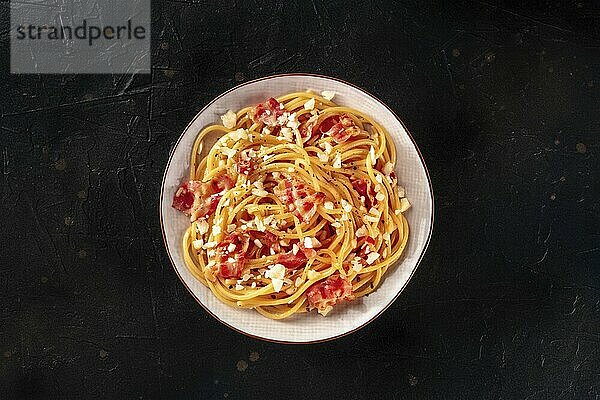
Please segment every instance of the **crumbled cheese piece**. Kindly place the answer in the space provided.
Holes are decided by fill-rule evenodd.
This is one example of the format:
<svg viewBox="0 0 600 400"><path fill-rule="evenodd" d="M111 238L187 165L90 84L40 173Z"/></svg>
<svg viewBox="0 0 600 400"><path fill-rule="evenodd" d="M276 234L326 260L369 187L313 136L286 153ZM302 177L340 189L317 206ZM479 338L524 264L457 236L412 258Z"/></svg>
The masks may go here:
<svg viewBox="0 0 600 400"><path fill-rule="evenodd" d="M292 248L292 252L294 255L298 255L297 254L299 250L299 246L295 243L294 243Z"/></svg>
<svg viewBox="0 0 600 400"><path fill-rule="evenodd" d="M381 192L378 192L375 197L378 201L383 201L385 199L385 195Z"/></svg>
<svg viewBox="0 0 600 400"><path fill-rule="evenodd" d="M401 210L399 209L395 209L397 210L394 210L395 215L399 215L401 214Z"/></svg>
<svg viewBox="0 0 600 400"><path fill-rule="evenodd" d="M309 110L313 110L315 106L315 100L316 99L312 98L311 99L305 102L304 105L304 109Z"/></svg>
<svg viewBox="0 0 600 400"><path fill-rule="evenodd" d="M385 232L382 236L384 240L384 241L389 242L391 242L389 241L391 240L390 233Z"/></svg>
<svg viewBox="0 0 600 400"><path fill-rule="evenodd" d="M198 250L202 248L204 243L203 244L203 240L194 240L192 243L194 249Z"/></svg>
<svg viewBox="0 0 600 400"><path fill-rule="evenodd" d="M245 289L243 288L245 287L240 284L236 284L235 289L235 290L239 291Z"/></svg>
<svg viewBox="0 0 600 400"><path fill-rule="evenodd" d="M258 197L264 197L268 196L269 193L266 190L262 189L253 188L251 192L252 192L252 194Z"/></svg>
<svg viewBox="0 0 600 400"><path fill-rule="evenodd" d="M272 214L266 217L265 217L263 221L265 225L270 225L273 220L274 220L275 216L276 215Z"/></svg>
<svg viewBox="0 0 600 400"><path fill-rule="evenodd" d="M340 219L342 221L348 221L349 219L348 213L343 213Z"/></svg>
<svg viewBox="0 0 600 400"><path fill-rule="evenodd" d="M327 202L324 202L324 208L327 210L334 210L334 206L333 202L329 201L325 201Z"/></svg>
<svg viewBox="0 0 600 400"><path fill-rule="evenodd" d="M272 177L275 179L279 179L280 177L280 173L276 171L272 173Z"/></svg>
<svg viewBox="0 0 600 400"><path fill-rule="evenodd" d="M309 280L313 280L315 278L319 276L319 274L318 272L311 269L307 271L307 277Z"/></svg>
<svg viewBox="0 0 600 400"><path fill-rule="evenodd" d="M271 279L272 284L275 292L280 292L283 286L284 281L281 279Z"/></svg>
<svg viewBox="0 0 600 400"><path fill-rule="evenodd" d="M376 260L380 257L380 254L376 252L371 252L367 257L367 264L371 265Z"/></svg>
<svg viewBox="0 0 600 400"><path fill-rule="evenodd" d="M335 228L341 228L342 224L336 221L335 220L332 224L331 222L331 226L333 226Z"/></svg>
<svg viewBox="0 0 600 400"><path fill-rule="evenodd" d="M286 126L293 129L297 129L298 128L300 124L299 121L296 120L296 113L293 113L288 116L288 121L286 125Z"/></svg>
<svg viewBox="0 0 600 400"><path fill-rule="evenodd" d="M320 314L324 317L328 315L327 314L333 310L333 306L329 305L324 309L322 310L319 309L318 312Z"/></svg>
<svg viewBox="0 0 600 400"><path fill-rule="evenodd" d="M265 232L266 228L263 221L258 218L258 216L255 216L254 222L256 226L257 230L258 230L261 232ZM250 224L251 223L247 224L250 225Z"/></svg>
<svg viewBox="0 0 600 400"><path fill-rule="evenodd" d="M288 240L284 239L281 239L279 242L280 246L286 247L290 245L289 244Z"/></svg>
<svg viewBox="0 0 600 400"><path fill-rule="evenodd" d="M355 248L357 247L357 239L353 238L355 239L352 239L351 244L352 247Z"/></svg>
<svg viewBox="0 0 600 400"><path fill-rule="evenodd" d="M352 269L357 272L360 272L363 268L362 262L360 257L354 257L354 258L351 262Z"/></svg>
<svg viewBox="0 0 600 400"><path fill-rule="evenodd" d="M296 170L295 169L294 167L288 167L288 172L292 173Z"/></svg>
<svg viewBox="0 0 600 400"><path fill-rule="evenodd" d="M394 164L390 162L388 162L384 165L382 173L383 172L386 175L390 175L394 168Z"/></svg>
<svg viewBox="0 0 600 400"><path fill-rule="evenodd" d="M405 188L401 186L398 186L398 194L400 198L404 198L406 193L405 192Z"/></svg>
<svg viewBox="0 0 600 400"><path fill-rule="evenodd" d="M382 186L379 184L377 184L374 188L374 189L376 192L380 192L382 190Z"/></svg>
<svg viewBox="0 0 600 400"><path fill-rule="evenodd" d="M282 264L274 264L268 267L270 268L265 272L265 278L270 278L283 279L285 276L285 266Z"/></svg>
<svg viewBox="0 0 600 400"><path fill-rule="evenodd" d="M256 288L256 282L252 282L251 287L252 288Z"/></svg>
<svg viewBox="0 0 600 400"><path fill-rule="evenodd" d="M262 244L259 239L254 239L254 243L258 248L262 248L263 245Z"/></svg>
<svg viewBox="0 0 600 400"><path fill-rule="evenodd" d="M348 213L352 211L352 206L349 202L344 199L341 200L341 205L344 211Z"/></svg>
<svg viewBox="0 0 600 400"><path fill-rule="evenodd" d="M233 149L226 147L222 147L221 150L222 153L228 157L228 159L233 158L237 153L238 152L234 149Z"/></svg>
<svg viewBox="0 0 600 400"><path fill-rule="evenodd" d="M212 229L212 233L213 235L217 235L221 233L221 226L217 225L213 225Z"/></svg>
<svg viewBox="0 0 600 400"><path fill-rule="evenodd" d="M218 166L221 167L225 167L226 165L226 160L220 159L218 163Z"/></svg>
<svg viewBox="0 0 600 400"><path fill-rule="evenodd" d="M292 142L294 138L292 131L292 129L288 127L283 127L285 128L281 128L281 134L283 135L283 139L288 141Z"/></svg>
<svg viewBox="0 0 600 400"><path fill-rule="evenodd" d="M237 141L241 139L248 139L248 135L246 130L242 128L240 128L235 131L231 132L230 132L229 136L230 136L232 140Z"/></svg>
<svg viewBox="0 0 600 400"><path fill-rule="evenodd" d="M375 223L376 223L380 220L378 219L380 218L369 215L365 215L363 218L363 220L366 224L368 222Z"/></svg>
<svg viewBox="0 0 600 400"><path fill-rule="evenodd" d="M236 249L236 245L234 243L230 243L227 248L227 251L230 252L230 253L235 251Z"/></svg>
<svg viewBox="0 0 600 400"><path fill-rule="evenodd" d="M335 168L339 168L338 169L342 167L342 163L341 154L340 152L336 152L336 155L332 165L334 169Z"/></svg>
<svg viewBox="0 0 600 400"><path fill-rule="evenodd" d="M375 165L376 163L376 158L375 151L373 147L374 146L371 146L369 151L369 155L372 165Z"/></svg>
<svg viewBox="0 0 600 400"><path fill-rule="evenodd" d="M320 162L327 163L329 159L329 156L326 154L321 152L317 152L317 156Z"/></svg>
<svg viewBox="0 0 600 400"><path fill-rule="evenodd" d="M262 134L268 135L271 134L271 130L266 127L263 127L262 132Z"/></svg>
<svg viewBox="0 0 600 400"><path fill-rule="evenodd" d="M286 269L282 264L275 264L266 271L264 275L266 278L270 278L273 285L274 291L279 292L283 286Z"/></svg>
<svg viewBox="0 0 600 400"><path fill-rule="evenodd" d="M375 215L376 216L380 216L381 213L380 212L377 208L373 207L372 206L369 210L369 214Z"/></svg>
<svg viewBox="0 0 600 400"><path fill-rule="evenodd" d="M230 204L230 200L229 198L225 200L223 204L223 207L228 207Z"/></svg>
<svg viewBox="0 0 600 400"><path fill-rule="evenodd" d="M246 273L242 277L242 282L245 282L254 277L252 276L254 275Z"/></svg>
<svg viewBox="0 0 600 400"><path fill-rule="evenodd" d="M324 142L324 148L325 154L330 154L333 150L333 146L328 142Z"/></svg>
<svg viewBox="0 0 600 400"><path fill-rule="evenodd" d="M305 281L301 278L303 277L297 277L294 283L294 284L296 287L300 287L304 282Z"/></svg>
<svg viewBox="0 0 600 400"><path fill-rule="evenodd" d="M375 177L375 179L378 183L382 184L380 183L383 183L383 180L381 175L379 174L378 173Z"/></svg>
<svg viewBox="0 0 600 400"><path fill-rule="evenodd" d="M367 235L368 231L365 225L362 225L356 232L356 236L360 238L361 237L363 237Z"/></svg>
<svg viewBox="0 0 600 400"><path fill-rule="evenodd" d="M275 255L276 253L274 249L272 248L270 248L269 251L270 251L270 255Z"/></svg>
<svg viewBox="0 0 600 400"><path fill-rule="evenodd" d="M229 233L233 232L236 228L237 227L236 224L229 224L227 227L227 229L228 233Z"/></svg>
<svg viewBox="0 0 600 400"><path fill-rule="evenodd" d="M400 199L400 212L402 212L402 213L408 210L411 206L411 205L408 199L407 198L404 198Z"/></svg>
<svg viewBox="0 0 600 400"><path fill-rule="evenodd" d="M322 91L321 94L323 98L330 101L335 97L336 93L333 91Z"/></svg>
<svg viewBox="0 0 600 400"><path fill-rule="evenodd" d="M313 247L313 242L311 237L305 237L304 240L304 247L307 248L312 249Z"/></svg>
<svg viewBox="0 0 600 400"><path fill-rule="evenodd" d="M284 112L283 114L278 117L277 118L277 124L281 126L285 125L288 119L289 114L288 112Z"/></svg>
<svg viewBox="0 0 600 400"><path fill-rule="evenodd" d="M209 225L206 219L201 219L197 224L197 228L199 233L202 235L206 234L207 233L209 229Z"/></svg>
<svg viewBox="0 0 600 400"><path fill-rule="evenodd" d="M225 114L221 116L221 119L224 126L228 129L233 129L235 126L237 122L237 117L236 113L231 110L228 110Z"/></svg>

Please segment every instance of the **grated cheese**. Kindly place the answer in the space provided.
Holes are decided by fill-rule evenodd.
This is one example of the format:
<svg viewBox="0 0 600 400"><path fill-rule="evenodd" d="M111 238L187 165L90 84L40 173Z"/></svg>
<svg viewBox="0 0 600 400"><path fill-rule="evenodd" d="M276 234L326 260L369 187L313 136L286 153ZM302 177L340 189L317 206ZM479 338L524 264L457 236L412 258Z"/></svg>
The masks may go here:
<svg viewBox="0 0 600 400"><path fill-rule="evenodd" d="M235 126L237 122L237 117L236 113L231 110L228 110L225 114L221 116L221 119L224 126L228 129L233 129Z"/></svg>
<svg viewBox="0 0 600 400"><path fill-rule="evenodd" d="M371 252L373 253L368 254L367 259L367 264L371 265L372 264L380 257L380 254L376 252Z"/></svg>
<svg viewBox="0 0 600 400"><path fill-rule="evenodd" d="M329 101L330 101L335 97L336 93L333 91L327 91L327 90L321 92L322 97Z"/></svg>
<svg viewBox="0 0 600 400"><path fill-rule="evenodd" d="M309 110L313 110L315 106L315 100L316 99L312 98L311 99L305 102L304 105L304 109Z"/></svg>

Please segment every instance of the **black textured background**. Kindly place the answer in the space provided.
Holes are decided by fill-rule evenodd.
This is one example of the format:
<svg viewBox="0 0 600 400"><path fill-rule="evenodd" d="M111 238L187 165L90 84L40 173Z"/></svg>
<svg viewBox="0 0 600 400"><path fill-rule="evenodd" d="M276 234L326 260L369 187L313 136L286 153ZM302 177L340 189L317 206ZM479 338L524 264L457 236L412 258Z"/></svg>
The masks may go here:
<svg viewBox="0 0 600 400"><path fill-rule="evenodd" d="M36 399L252 399L600 399L600 244L599 165L600 103L600 4L596 1L446 1L350 2L317 0L302 2L155 0L153 4L153 71L151 76L9 76L8 1L0 2L0 92L0 398ZM159 186L170 148L196 112L216 95L243 81L281 72L315 72L346 79L377 95L403 118L422 151L431 173L436 199L436 224L429 251L404 294L377 320L355 334L332 342L307 346L285 346L254 340L233 332L207 315L179 282L164 252L158 218Z"/></svg>

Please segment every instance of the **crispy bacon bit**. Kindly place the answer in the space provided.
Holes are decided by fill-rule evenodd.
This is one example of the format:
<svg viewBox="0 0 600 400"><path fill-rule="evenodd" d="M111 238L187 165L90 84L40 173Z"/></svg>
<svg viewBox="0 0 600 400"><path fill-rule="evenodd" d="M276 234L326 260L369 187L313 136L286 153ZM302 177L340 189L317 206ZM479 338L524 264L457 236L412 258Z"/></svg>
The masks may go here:
<svg viewBox="0 0 600 400"><path fill-rule="evenodd" d="M353 300L354 296L352 293L353 289L351 283L339 275L334 275L323 281L313 284L306 292L310 309L316 308L320 313L325 314L336 304L344 300Z"/></svg>
<svg viewBox="0 0 600 400"><path fill-rule="evenodd" d="M231 189L234 185L233 180L226 174L222 174L212 179L209 183L192 180L188 182L184 182L176 192L173 200L172 207L192 217L193 220L213 214L224 191Z"/></svg>
<svg viewBox="0 0 600 400"><path fill-rule="evenodd" d="M251 230L251 236L257 239L264 245L263 249L268 255L269 251L268 248L272 248L276 253L281 251L279 239L277 235L269 231L262 232L257 230Z"/></svg>
<svg viewBox="0 0 600 400"><path fill-rule="evenodd" d="M315 192L298 179L291 179L289 178L282 181L274 188L274 192L284 204L287 204L289 210L294 212L297 216L307 222L315 215L318 205L323 203L325 198L325 194L321 192Z"/></svg>
<svg viewBox="0 0 600 400"><path fill-rule="evenodd" d="M360 197L365 197L365 206L369 209L373 205L377 203L377 201L375 198L376 194L373 187L372 188L371 182L367 180L362 178L358 179L354 178L356 179L351 179L351 183L354 189L356 190Z"/></svg>
<svg viewBox="0 0 600 400"><path fill-rule="evenodd" d="M345 113L340 116L337 115L326 118L319 126L319 131L324 135L331 136L338 143L342 143L348 140L353 135L360 133L360 129L355 125L353 120Z"/></svg>
<svg viewBox="0 0 600 400"><path fill-rule="evenodd" d="M283 105L273 98L269 98L268 100L263 103L259 104L252 109L249 114L250 118L256 123L263 123L268 126L274 126L278 125L277 117L283 115L284 111Z"/></svg>
<svg viewBox="0 0 600 400"><path fill-rule="evenodd" d="M242 275L244 270L246 259L246 252L249 246L249 237L238 232L234 232L230 234L221 242L216 247L216 260L218 269L217 274L223 278L240 278Z"/></svg>
<svg viewBox="0 0 600 400"><path fill-rule="evenodd" d="M210 186L213 192L212 194L219 193L225 190L228 190L235 186L234 180L224 173L214 178L210 181Z"/></svg>
<svg viewBox="0 0 600 400"><path fill-rule="evenodd" d="M174 196L173 200L172 207L188 215L191 213L191 209L194 203L195 196L193 190L190 191L189 184L196 181L191 181L189 182L184 182L177 191Z"/></svg>
<svg viewBox="0 0 600 400"><path fill-rule="evenodd" d="M305 266L308 260L303 252L298 252L297 254L293 254L293 252L286 253L280 253L277 258L277 263L284 265L288 269L294 270Z"/></svg>
<svg viewBox="0 0 600 400"><path fill-rule="evenodd" d="M257 166L256 154L253 149L247 149L240 152L237 157L236 164L236 168L238 173L246 175L249 175L256 170Z"/></svg>

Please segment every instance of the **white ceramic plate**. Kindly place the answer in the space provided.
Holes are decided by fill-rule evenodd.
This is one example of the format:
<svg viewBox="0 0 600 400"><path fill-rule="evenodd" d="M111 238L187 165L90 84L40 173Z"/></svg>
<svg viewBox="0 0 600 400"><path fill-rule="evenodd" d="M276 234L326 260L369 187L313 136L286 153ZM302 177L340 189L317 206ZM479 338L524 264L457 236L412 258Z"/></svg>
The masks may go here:
<svg viewBox="0 0 600 400"><path fill-rule="evenodd" d="M329 77L305 74L287 74L263 78L248 82L227 91L212 101L201 110L183 132L171 153L163 179L160 203L160 216L162 231L168 254L178 275L188 290L207 311L221 322L238 331L256 338L287 343L302 343L317 342L337 338L361 328L374 319L390 306L407 284L417 267L427 247L431 234L433 222L433 197L429 175L419 150L401 121L386 105L361 89L348 83ZM407 246L403 256L397 265L389 269L380 287L370 295L337 307L325 318L316 313L303 313L281 321L269 320L253 310L232 308L222 303L201 282L197 281L187 269L183 259L182 238L190 220L170 206L172 199L183 178L188 175L190 155L194 140L202 128L210 124L220 123L220 116L228 110L235 110L264 101L265 99L308 89L319 93L324 90L334 91L336 103L360 110L380 123L391 135L396 145L398 156L396 171L400 185L404 186L412 206L406 214L411 230Z"/></svg>

